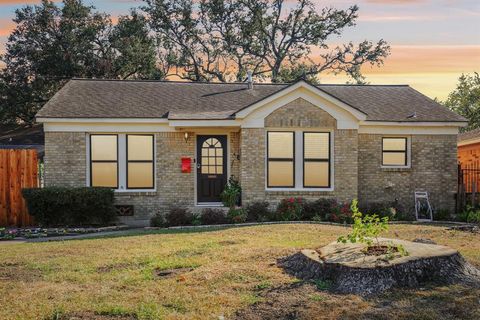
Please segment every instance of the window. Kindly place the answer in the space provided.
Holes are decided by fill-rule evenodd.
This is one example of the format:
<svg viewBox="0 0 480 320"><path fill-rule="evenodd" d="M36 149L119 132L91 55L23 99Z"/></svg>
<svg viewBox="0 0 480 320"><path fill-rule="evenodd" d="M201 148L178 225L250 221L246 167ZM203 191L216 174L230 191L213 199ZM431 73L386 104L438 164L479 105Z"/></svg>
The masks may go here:
<svg viewBox="0 0 480 320"><path fill-rule="evenodd" d="M87 176L87 185L97 187L107 187L115 189L118 191L133 190L150 190L155 189L155 159L154 134L138 134L90 134L87 141L89 145L88 157L90 164L88 169L89 173Z"/></svg>
<svg viewBox="0 0 480 320"><path fill-rule="evenodd" d="M407 166L407 138L403 137L382 137L382 166Z"/></svg>
<svg viewBox="0 0 480 320"><path fill-rule="evenodd" d="M303 132L303 187L308 188L306 187L319 188L323 187L327 188L330 187L330 133L326 132Z"/></svg>
<svg viewBox="0 0 480 320"><path fill-rule="evenodd" d="M267 186L272 188L287 187L295 187L294 150L295 146L294 137L294 132L267 132Z"/></svg>
<svg viewBox="0 0 480 320"><path fill-rule="evenodd" d="M154 189L154 165L153 160L154 156L153 135L127 135L127 189Z"/></svg>
<svg viewBox="0 0 480 320"><path fill-rule="evenodd" d="M202 157L201 162L201 173L204 174L219 174L219 175L223 174L223 148L221 143L218 139L214 138L210 138L205 141L202 145L201 153Z"/></svg>
<svg viewBox="0 0 480 320"><path fill-rule="evenodd" d="M90 135L90 185L96 187L105 187L118 188L118 139L117 135Z"/></svg>

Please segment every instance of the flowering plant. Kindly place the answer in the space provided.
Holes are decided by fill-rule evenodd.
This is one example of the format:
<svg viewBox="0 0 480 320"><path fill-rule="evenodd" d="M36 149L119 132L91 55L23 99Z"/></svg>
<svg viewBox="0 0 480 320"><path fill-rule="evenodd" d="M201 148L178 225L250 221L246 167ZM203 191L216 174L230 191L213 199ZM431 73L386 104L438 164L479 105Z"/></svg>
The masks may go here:
<svg viewBox="0 0 480 320"><path fill-rule="evenodd" d="M303 205L304 200L302 198L290 197L291 198L282 199L277 209L279 216L280 220L287 221L298 220L302 217Z"/></svg>

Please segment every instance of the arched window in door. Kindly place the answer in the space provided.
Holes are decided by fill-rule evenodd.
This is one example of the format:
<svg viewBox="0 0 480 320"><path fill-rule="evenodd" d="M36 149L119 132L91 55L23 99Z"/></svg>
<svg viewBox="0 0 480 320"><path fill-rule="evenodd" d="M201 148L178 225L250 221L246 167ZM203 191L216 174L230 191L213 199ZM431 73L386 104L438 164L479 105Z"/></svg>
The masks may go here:
<svg viewBox="0 0 480 320"><path fill-rule="evenodd" d="M201 156L202 154L201 161L201 174L223 174L223 148L222 144L218 139L214 138L208 138L202 145Z"/></svg>

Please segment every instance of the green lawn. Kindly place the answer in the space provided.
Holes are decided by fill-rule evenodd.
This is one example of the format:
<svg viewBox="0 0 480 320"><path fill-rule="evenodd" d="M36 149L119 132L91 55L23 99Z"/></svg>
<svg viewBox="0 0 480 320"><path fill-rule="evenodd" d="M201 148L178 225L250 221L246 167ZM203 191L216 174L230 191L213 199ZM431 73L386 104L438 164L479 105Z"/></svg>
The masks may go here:
<svg viewBox="0 0 480 320"><path fill-rule="evenodd" d="M222 315L229 319L236 311L248 308L253 303L276 299L270 291L276 288L292 286L297 280L283 273L276 265L276 259L304 248L315 248L335 240L339 235L347 232L347 228L327 225L290 224L236 228L198 232L160 232L111 238L44 243L0 244L0 319L69 319L72 314L78 319L215 319ZM480 290L456 286L429 287L418 290L397 290L377 297L366 299L355 296L341 296L322 291L306 294L304 298L310 309L326 318L431 319L480 318ZM449 231L442 227L403 225L393 225L386 236L407 239L428 238L457 249L472 263L480 267L480 241L478 234ZM157 271L181 267L194 269L185 273L168 277L157 277ZM307 319L312 316L306 313L302 317Z"/></svg>

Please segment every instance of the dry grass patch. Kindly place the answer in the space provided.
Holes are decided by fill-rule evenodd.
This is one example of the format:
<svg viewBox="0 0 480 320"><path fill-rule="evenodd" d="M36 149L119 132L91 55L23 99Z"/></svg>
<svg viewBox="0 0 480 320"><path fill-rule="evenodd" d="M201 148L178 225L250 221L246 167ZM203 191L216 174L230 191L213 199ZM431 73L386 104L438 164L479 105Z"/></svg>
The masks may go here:
<svg viewBox="0 0 480 320"><path fill-rule="evenodd" d="M365 299L355 296L339 296L322 291L311 285L295 284L297 280L285 274L276 265L277 259L293 253L302 248L315 248L327 244L346 232L344 227L319 225L289 224L236 228L203 232L159 232L121 237L46 243L0 245L0 304L2 308L2 319L51 319L57 313L63 317L96 316L132 319L218 319L218 316L235 317L236 312L244 312L253 304L259 307L261 303L277 299L268 292L277 292L277 298L284 288L290 289L293 285L299 286L296 290L304 290L304 294L296 294L299 305L308 305L325 318L381 318L376 310L388 310L398 318L404 317L402 309L417 307L425 312L423 319L439 314L435 307L444 314L466 319L479 310L479 291L465 291L460 287L429 288L424 291L397 291L372 299ZM440 227L393 225L388 236L412 240L416 238L430 238L437 242L457 249L472 263L480 266L480 242L477 235L465 232L447 231ZM156 277L156 271L181 268L190 271L171 277ZM458 303L468 305L468 312L461 313ZM298 317L308 319L308 309ZM438 309L435 301L441 301L442 309ZM2 277L2 272L10 275Z"/></svg>

